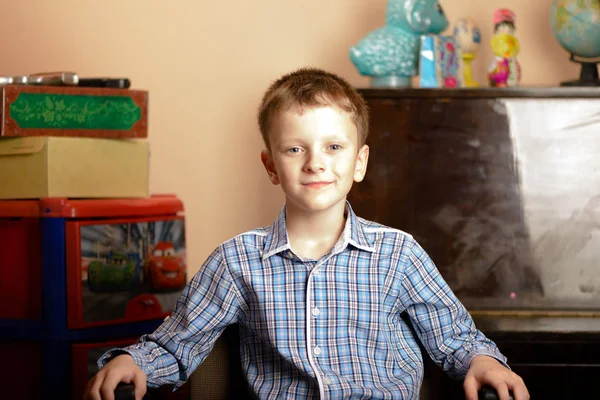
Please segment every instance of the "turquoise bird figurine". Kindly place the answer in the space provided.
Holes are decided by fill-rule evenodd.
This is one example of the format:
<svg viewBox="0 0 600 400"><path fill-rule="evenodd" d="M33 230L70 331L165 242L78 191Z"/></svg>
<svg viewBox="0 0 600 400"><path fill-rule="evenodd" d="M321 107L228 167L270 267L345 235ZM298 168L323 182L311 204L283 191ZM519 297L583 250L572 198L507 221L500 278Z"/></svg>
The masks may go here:
<svg viewBox="0 0 600 400"><path fill-rule="evenodd" d="M440 34L448 25L448 21L438 0L388 0L386 14L386 25L369 33L350 49L350 56L351 60L361 75L371 77L371 87L411 87L411 77L418 74L420 51L420 36L426 34Z"/></svg>

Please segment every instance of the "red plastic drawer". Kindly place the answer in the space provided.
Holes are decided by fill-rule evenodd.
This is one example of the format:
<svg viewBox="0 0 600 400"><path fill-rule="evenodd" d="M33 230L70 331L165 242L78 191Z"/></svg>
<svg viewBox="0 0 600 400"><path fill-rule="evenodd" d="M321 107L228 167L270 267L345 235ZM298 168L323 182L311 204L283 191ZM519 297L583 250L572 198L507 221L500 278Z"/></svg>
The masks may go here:
<svg viewBox="0 0 600 400"><path fill-rule="evenodd" d="M43 398L42 377L42 361L41 344L38 342L20 341L0 341L0 354L2 354L4 366L0 375L0 398L7 399L37 400Z"/></svg>
<svg viewBox="0 0 600 400"><path fill-rule="evenodd" d="M97 361L103 353L111 349L124 347L132 344L136 342L137 338L106 342L88 343L76 344L72 345L73 399L78 400L82 399L88 381L98 372Z"/></svg>
<svg viewBox="0 0 600 400"><path fill-rule="evenodd" d="M158 216L145 218L90 219L66 222L66 245L68 305L68 328L73 329L132 322L166 317L171 312L187 280L187 275L184 216Z"/></svg>
<svg viewBox="0 0 600 400"><path fill-rule="evenodd" d="M0 319L33 320L40 320L41 296L41 278L40 235L40 224L38 218L0 218Z"/></svg>

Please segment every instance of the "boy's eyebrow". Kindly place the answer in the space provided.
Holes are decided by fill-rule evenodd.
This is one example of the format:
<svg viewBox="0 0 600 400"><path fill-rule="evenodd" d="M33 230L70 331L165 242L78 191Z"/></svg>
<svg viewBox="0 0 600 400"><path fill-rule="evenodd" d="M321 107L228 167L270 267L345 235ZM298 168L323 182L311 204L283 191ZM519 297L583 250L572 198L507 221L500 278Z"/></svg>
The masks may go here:
<svg viewBox="0 0 600 400"><path fill-rule="evenodd" d="M352 140L345 135L339 134L330 134L319 137L322 142L348 142ZM283 135L286 136L282 138L278 141L280 145L283 144L289 144L299 142L304 142L307 140L301 136L297 136L293 135L287 136Z"/></svg>

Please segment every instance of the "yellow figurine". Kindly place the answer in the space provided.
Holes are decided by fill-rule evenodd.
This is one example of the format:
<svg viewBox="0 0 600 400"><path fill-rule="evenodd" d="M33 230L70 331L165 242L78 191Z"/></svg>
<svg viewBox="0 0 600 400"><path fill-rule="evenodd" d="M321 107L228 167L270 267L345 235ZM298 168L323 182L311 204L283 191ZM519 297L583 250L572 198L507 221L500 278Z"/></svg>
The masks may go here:
<svg viewBox="0 0 600 400"><path fill-rule="evenodd" d="M489 68L488 73L489 82L492 87L517 87L521 78L521 70L517 58L520 48L519 43L515 36L515 15L510 9L498 9L494 14L494 35L491 41L491 47L495 57Z"/></svg>
<svg viewBox="0 0 600 400"><path fill-rule="evenodd" d="M478 83L473 78L471 64L475 56L481 42L481 34L480 30L472 20L463 18L458 20L456 23L454 31L454 37L461 50L463 65L464 87L479 87Z"/></svg>

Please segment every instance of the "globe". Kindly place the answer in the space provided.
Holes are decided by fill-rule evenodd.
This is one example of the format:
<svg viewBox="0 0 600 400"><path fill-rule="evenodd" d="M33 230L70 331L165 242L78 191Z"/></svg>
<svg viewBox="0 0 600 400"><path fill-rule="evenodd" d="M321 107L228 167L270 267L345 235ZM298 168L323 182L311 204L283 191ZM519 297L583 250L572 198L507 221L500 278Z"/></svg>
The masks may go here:
<svg viewBox="0 0 600 400"><path fill-rule="evenodd" d="M571 54L571 60L582 64L582 72L580 81L570 82L574 85L580 85L599 84L596 62L575 60L575 57L584 58L593 58L600 57L600 0L553 0L550 15L551 30L562 47Z"/></svg>

